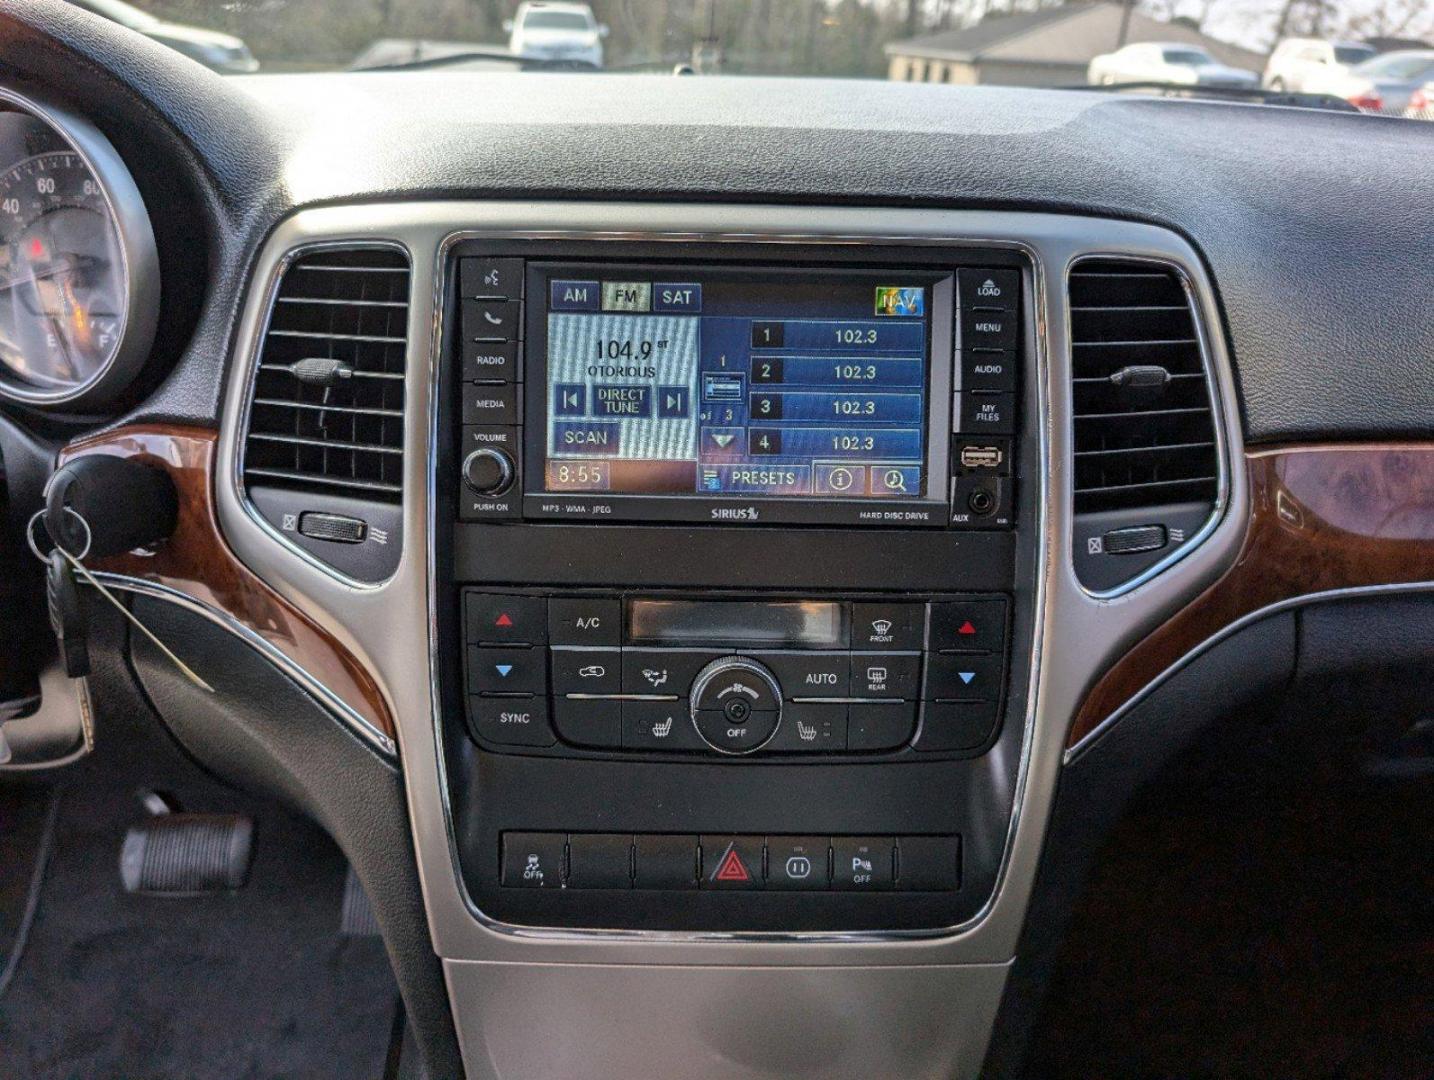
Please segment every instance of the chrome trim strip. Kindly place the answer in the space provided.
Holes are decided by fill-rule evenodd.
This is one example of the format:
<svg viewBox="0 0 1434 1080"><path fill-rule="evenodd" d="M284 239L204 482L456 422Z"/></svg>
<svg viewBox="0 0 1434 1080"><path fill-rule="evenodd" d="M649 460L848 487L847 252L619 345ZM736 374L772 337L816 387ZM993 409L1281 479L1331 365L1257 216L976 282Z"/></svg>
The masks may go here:
<svg viewBox="0 0 1434 1080"><path fill-rule="evenodd" d="M1202 299L1191 277L1179 263L1169 259L1126 255L1112 252L1084 255L1072 260L1065 268L1063 288L1067 340L1072 340L1070 295L1071 273L1083 262L1102 259L1159 266L1174 273L1181 284L1196 333L1211 413L1217 460L1217 491L1210 515L1193 535L1145 570L1112 589L1092 590L1081 585L1082 590L1095 599L1112 599L1133 591L1162 573L1203 543L1214 531L1224 514L1230 497L1230 465L1227 444L1227 425L1211 354ZM1071 514L1072 536L1075 528L1075 513ZM1074 484L1074 467L1070 476Z"/></svg>
<svg viewBox="0 0 1434 1080"><path fill-rule="evenodd" d="M95 570L94 577L108 587L169 602L204 617L257 651L319 700L361 737L391 758L397 755L397 748L391 739L354 710L305 669L272 644L226 612L207 604L191 595L164 585L124 575Z"/></svg>
<svg viewBox="0 0 1434 1080"><path fill-rule="evenodd" d="M292 541L268 522L249 499L243 480L244 462L259 365L277 302L278 290L287 272L300 257L318 250L349 250L382 249L400 251L408 262L409 292L407 304L411 311L413 303L413 255L404 244L396 240L328 240L301 244L288 249L269 274L263 290L265 313L260 327L242 363L245 381L238 418L238 429L232 470L228 479L240 504L253 522L270 537L317 570L350 588L362 590L380 588L388 581L368 582L351 578ZM412 340L405 343L405 373L415 361ZM407 484L402 498L408 498ZM405 430L409 420L405 415Z"/></svg>
<svg viewBox="0 0 1434 1080"><path fill-rule="evenodd" d="M450 231L439 244L434 269L434 310L427 461L436 461L438 452L437 404L449 252L464 240L518 240L561 241L623 240L653 243L727 243L820 246L833 245L1002 249L1019 252L1028 262L1020 271L1030 299L1023 325L1035 368L1036 416L1048 416L1047 389L1049 377L1044 328L1047 300L1043 262L1035 247L1020 240L980 238L970 235L932 236L917 235L719 232L623 232L572 230L469 230ZM438 772L450 858L462 898L471 915L488 930L526 939L576 941L603 939L673 942L866 943L944 938L981 924L994 905L1005 881L1013 842L1020 821L1037 712L1044 625L1047 545L1038 541L1032 654L1016 786L1000 865L991 892L975 916L951 927L918 930L709 932L535 927L509 923L487 915L474 902L461 876L444 753L438 753ZM431 723L436 746L443 747L441 695L436 657L438 653L436 514L436 469L428 468L427 545ZM1039 426L1039 493L1035 535L1045 537L1050 475L1049 429ZM948 353L953 369L956 358Z"/></svg>
<svg viewBox="0 0 1434 1080"><path fill-rule="evenodd" d="M127 167L108 139L89 120L60 106L21 93L9 87L0 87L0 100L48 125L77 153L96 180L119 240L120 266L126 302L118 347L112 357L84 382L67 390L49 391L25 388L0 375L0 396L38 406L72 403L85 406L103 403L124 389L147 361L158 321L160 292L160 269L153 231L143 199Z"/></svg>
<svg viewBox="0 0 1434 1080"><path fill-rule="evenodd" d="M1269 604L1237 619L1197 644L1153 678L1064 753L1064 765L1070 765L1090 749L1121 719L1177 673L1218 644L1254 623L1275 614L1324 602L1378 595L1388 595L1434 591L1434 581L1344 587L1302 594Z"/></svg>

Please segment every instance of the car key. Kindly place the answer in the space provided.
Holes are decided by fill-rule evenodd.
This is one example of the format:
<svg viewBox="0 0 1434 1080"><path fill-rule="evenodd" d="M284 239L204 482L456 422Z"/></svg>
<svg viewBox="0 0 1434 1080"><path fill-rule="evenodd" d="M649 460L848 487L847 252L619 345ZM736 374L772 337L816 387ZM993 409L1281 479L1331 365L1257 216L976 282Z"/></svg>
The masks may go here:
<svg viewBox="0 0 1434 1080"><path fill-rule="evenodd" d="M52 550L47 560L46 579L46 597L50 623L57 639L66 675L71 678L83 677L91 671L87 639L87 625L72 564L58 548Z"/></svg>

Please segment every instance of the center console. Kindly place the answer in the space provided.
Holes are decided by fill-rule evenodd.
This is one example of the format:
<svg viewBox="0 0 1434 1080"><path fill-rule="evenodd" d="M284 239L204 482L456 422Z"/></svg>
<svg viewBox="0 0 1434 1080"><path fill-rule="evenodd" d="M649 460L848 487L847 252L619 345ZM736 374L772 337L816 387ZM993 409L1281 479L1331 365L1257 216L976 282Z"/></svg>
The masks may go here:
<svg viewBox="0 0 1434 1080"><path fill-rule="evenodd" d="M921 934L972 920L992 897L1010 826L1030 675L1035 555L1035 437L1023 397L1034 352L1029 263L1018 249L885 244L689 242L512 237L457 242L447 255L438 383L437 566L441 727L457 863L473 909L491 926L530 933Z"/></svg>

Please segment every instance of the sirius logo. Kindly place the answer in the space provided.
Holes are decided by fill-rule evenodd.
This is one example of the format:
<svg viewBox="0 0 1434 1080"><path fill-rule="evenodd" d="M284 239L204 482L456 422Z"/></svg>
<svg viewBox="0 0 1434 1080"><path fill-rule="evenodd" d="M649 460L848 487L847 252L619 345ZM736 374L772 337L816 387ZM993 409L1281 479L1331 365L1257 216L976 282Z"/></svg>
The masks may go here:
<svg viewBox="0 0 1434 1080"><path fill-rule="evenodd" d="M759 511L755 506L734 508L711 508L711 515L713 520L732 521L756 521L759 517Z"/></svg>

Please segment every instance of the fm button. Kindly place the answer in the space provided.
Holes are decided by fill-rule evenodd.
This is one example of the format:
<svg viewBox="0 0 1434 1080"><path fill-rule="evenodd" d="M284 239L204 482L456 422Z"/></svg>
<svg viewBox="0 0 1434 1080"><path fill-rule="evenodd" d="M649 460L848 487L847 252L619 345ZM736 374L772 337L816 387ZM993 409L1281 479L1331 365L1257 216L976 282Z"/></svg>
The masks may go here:
<svg viewBox="0 0 1434 1080"><path fill-rule="evenodd" d="M758 749L772 738L780 721L781 690L774 676L765 666L747 658L731 656L712 661L698 673L689 693L692 720L701 738L714 749L724 754L746 754Z"/></svg>

